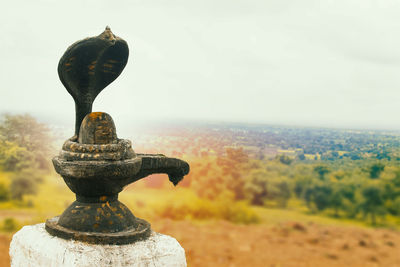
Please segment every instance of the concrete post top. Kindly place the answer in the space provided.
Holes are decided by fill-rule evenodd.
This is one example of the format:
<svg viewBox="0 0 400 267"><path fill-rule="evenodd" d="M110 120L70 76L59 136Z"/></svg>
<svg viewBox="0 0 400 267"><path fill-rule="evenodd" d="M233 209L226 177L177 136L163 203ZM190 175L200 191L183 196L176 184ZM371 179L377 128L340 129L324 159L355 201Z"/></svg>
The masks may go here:
<svg viewBox="0 0 400 267"><path fill-rule="evenodd" d="M99 267L108 266L119 267L132 266L139 267L152 266L159 267L163 266L186 267L185 251L175 239L169 236L153 232L147 240L125 245L97 245L71 240L66 240L50 235L45 229L44 223L29 226L25 226L13 236L10 246L11 267L39 266L44 267L48 266L67 267L85 267L94 266Z"/></svg>

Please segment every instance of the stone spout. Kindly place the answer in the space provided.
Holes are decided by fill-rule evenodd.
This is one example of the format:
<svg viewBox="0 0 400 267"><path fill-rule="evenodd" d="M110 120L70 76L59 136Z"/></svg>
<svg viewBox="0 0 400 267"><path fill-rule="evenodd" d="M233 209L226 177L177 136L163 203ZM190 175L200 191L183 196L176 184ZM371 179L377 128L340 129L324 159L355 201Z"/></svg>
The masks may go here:
<svg viewBox="0 0 400 267"><path fill-rule="evenodd" d="M140 179L152 174L160 174L164 173L168 175L170 181L176 186L183 178L183 177L189 173L189 164L182 160L174 158L170 158L165 156L161 154L137 154L138 157L141 158L142 162L141 168L137 176Z"/></svg>

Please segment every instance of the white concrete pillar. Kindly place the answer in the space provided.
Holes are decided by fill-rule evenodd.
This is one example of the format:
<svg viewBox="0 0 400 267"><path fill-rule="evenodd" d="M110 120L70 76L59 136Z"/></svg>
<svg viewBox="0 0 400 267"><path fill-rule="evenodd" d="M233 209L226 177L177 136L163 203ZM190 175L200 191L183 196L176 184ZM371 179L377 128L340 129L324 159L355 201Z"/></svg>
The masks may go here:
<svg viewBox="0 0 400 267"><path fill-rule="evenodd" d="M97 245L71 240L65 240L48 234L43 223L35 225L25 226L13 236L10 246L11 267L79 267L101 267L106 266L119 267L126 266L143 267L147 266L162 267L174 266L179 267L186 267L185 251L176 240L172 237L153 232L149 239L126 245Z"/></svg>

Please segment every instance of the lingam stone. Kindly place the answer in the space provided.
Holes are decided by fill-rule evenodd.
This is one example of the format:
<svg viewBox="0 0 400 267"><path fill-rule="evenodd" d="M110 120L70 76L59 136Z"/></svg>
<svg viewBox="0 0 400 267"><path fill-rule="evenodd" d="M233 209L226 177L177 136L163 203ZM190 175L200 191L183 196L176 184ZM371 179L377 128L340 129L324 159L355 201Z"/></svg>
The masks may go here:
<svg viewBox="0 0 400 267"><path fill-rule="evenodd" d="M128 60L129 50L126 42L112 33L108 26L103 33L98 36L84 39L71 45L61 58L58 67L58 73L61 81L75 101L76 120L74 136L66 140L59 155L53 158L53 164L57 173L61 175L69 189L76 194L76 199L61 215L47 220L45 224L26 226L14 235L10 248L11 266L150 266L186 266L184 251L177 241L171 237L152 232L150 223L137 217L122 203L118 199L118 195L125 186L155 173L164 173L175 186L190 172L188 163L179 159L167 157L161 154L137 154L132 148L131 141L118 138L114 122L109 114L102 112L92 112L93 101L100 92L120 75Z"/></svg>

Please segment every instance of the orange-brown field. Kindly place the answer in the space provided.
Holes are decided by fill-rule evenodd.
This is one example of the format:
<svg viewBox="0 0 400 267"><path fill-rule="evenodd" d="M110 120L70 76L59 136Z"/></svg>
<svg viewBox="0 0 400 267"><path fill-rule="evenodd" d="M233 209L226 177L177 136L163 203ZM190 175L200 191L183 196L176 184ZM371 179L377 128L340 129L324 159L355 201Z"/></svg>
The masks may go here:
<svg viewBox="0 0 400 267"><path fill-rule="evenodd" d="M188 266L284 266L389 266L400 266L400 232L384 229L374 229L355 227L318 225L313 223L305 224L289 222L272 226L264 225L237 225L223 221L200 223L185 221L175 221L164 219L153 223L153 229L159 232L174 236L186 250ZM8 248L10 237L2 235L0 239L0 266L9 266Z"/></svg>

